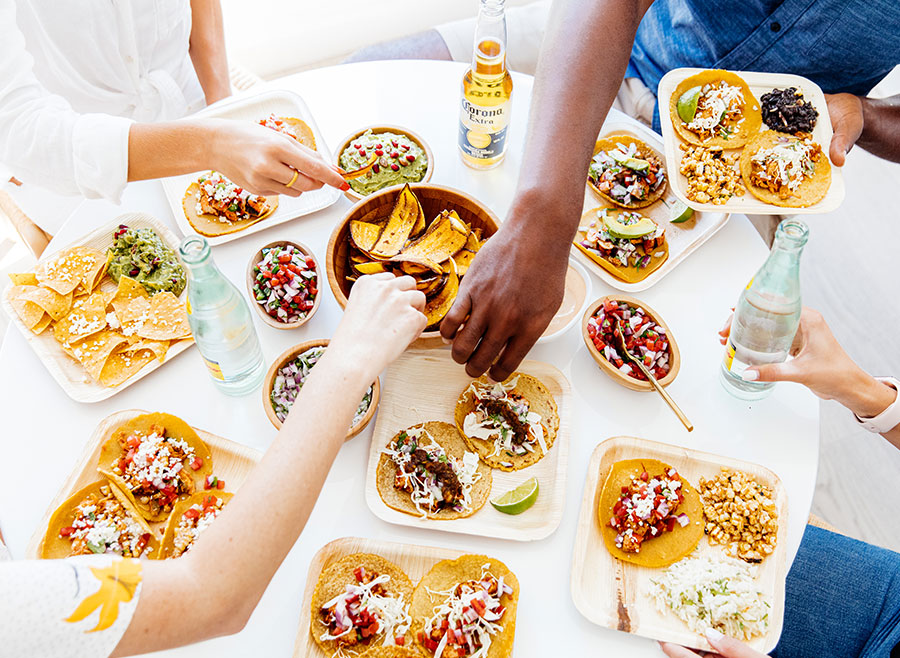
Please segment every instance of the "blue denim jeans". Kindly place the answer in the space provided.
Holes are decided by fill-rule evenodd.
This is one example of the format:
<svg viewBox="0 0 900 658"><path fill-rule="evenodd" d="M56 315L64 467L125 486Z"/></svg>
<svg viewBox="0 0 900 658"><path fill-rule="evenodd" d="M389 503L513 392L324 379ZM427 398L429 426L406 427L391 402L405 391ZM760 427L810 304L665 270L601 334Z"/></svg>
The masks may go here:
<svg viewBox="0 0 900 658"><path fill-rule="evenodd" d="M874 546L812 526L807 527L796 558L787 576L784 627L779 643L771 655L777 658L898 658L900 652L900 596L900 554Z"/></svg>

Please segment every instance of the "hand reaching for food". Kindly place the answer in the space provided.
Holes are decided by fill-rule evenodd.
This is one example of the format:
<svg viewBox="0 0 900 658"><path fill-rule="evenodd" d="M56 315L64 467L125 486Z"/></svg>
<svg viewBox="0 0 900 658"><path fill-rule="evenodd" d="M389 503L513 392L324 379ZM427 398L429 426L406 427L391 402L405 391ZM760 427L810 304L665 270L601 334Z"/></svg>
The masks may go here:
<svg viewBox="0 0 900 658"><path fill-rule="evenodd" d="M706 632L707 641L718 653L702 652L696 652L672 643L660 642L660 646L664 654L670 658L698 658L702 656L713 658L717 656L724 658L766 658L765 654L756 651L745 644L733 638L726 636L712 628L708 628Z"/></svg>
<svg viewBox="0 0 900 658"><path fill-rule="evenodd" d="M343 318L330 344L329 354L339 354L367 370L367 382L375 378L381 370L398 357L425 328L427 319L423 313L426 296L415 288L415 280L409 276L396 277L388 272L360 277L353 286Z"/></svg>

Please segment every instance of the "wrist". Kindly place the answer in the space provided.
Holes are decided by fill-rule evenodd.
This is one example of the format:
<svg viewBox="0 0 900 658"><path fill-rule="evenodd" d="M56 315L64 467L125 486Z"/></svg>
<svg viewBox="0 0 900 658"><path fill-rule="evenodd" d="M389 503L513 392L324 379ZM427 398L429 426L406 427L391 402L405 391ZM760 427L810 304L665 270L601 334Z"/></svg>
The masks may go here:
<svg viewBox="0 0 900 658"><path fill-rule="evenodd" d="M550 255L568 255L580 219L582 206L580 196L577 204L566 202L558 204L557 199L567 199L573 196L568 192L559 192L551 188L523 188L519 187L506 220L500 227L503 234L512 234L517 240L538 242L542 250Z"/></svg>
<svg viewBox="0 0 900 658"><path fill-rule="evenodd" d="M864 371L860 371L848 384L840 396L835 398L860 418L872 418L880 414L896 400L898 393L894 388L876 379Z"/></svg>

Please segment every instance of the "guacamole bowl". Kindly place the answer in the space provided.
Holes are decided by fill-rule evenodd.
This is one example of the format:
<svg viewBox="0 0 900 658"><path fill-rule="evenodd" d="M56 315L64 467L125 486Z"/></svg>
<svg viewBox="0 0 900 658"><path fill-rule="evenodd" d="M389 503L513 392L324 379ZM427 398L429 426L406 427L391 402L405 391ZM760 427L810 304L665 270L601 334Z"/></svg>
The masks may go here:
<svg viewBox="0 0 900 658"><path fill-rule="evenodd" d="M376 164L367 175L347 181L352 185L344 194L351 201L356 202L388 187L399 184L427 182L431 179L434 169L434 156L429 146L419 135L407 129L393 125L371 125L355 131L342 140L334 152L335 164L346 171L362 167L373 156L377 157ZM412 163L408 159L409 155L413 157ZM388 135L384 139L379 135Z"/></svg>

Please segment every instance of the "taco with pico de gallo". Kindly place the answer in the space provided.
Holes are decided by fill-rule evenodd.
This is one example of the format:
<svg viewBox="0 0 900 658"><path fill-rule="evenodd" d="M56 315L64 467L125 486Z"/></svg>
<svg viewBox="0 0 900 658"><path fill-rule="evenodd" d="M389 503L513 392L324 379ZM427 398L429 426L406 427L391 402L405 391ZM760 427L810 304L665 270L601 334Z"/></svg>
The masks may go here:
<svg viewBox="0 0 900 658"><path fill-rule="evenodd" d="M592 190L608 201L625 208L641 208L651 205L665 194L667 182L662 156L641 140L626 134L606 136L597 141L588 174L588 182Z"/></svg>
<svg viewBox="0 0 900 658"><path fill-rule="evenodd" d="M516 576L501 562L483 555L464 555L457 559L438 562L421 580L414 590L410 612L413 622L413 636L425 656L439 658L454 656L461 658L506 658L511 654L514 642L519 585Z"/></svg>
<svg viewBox="0 0 900 658"><path fill-rule="evenodd" d="M609 207L598 207L584 213L574 243L577 248L601 267L617 278L629 283L642 281L659 268L668 259L669 249L664 228L650 218L635 211Z"/></svg>
<svg viewBox="0 0 900 658"><path fill-rule="evenodd" d="M376 483L379 495L387 506L405 513L432 519L456 519L471 516L485 505L490 494L492 483L491 469L480 461L477 453L469 449L454 425L442 422L426 422L399 432L382 451L376 474Z"/></svg>
<svg viewBox="0 0 900 658"><path fill-rule="evenodd" d="M178 417L164 413L152 413L138 416L121 425L102 445L97 469L117 485L143 517L151 522L166 520L177 503L203 488L206 479L212 472L212 458L209 448L189 425Z"/></svg>
<svg viewBox="0 0 900 658"><path fill-rule="evenodd" d="M808 207L822 200L828 192L831 182L831 166L828 158L818 143L814 142L806 135L793 135L765 130L745 146L740 159L741 174L746 187L754 196L765 202L782 207Z"/></svg>
<svg viewBox="0 0 900 658"><path fill-rule="evenodd" d="M232 233L245 229L271 215L278 206L278 197L269 198L251 193L231 181L219 172L210 171L188 186L182 201L183 210L188 221L197 233L209 237L215 237Z"/></svg>
<svg viewBox="0 0 900 658"><path fill-rule="evenodd" d="M312 150L316 150L316 143L313 131L309 125L304 121L298 118L292 117L282 117L271 113L269 116L258 121L259 125L266 127L286 135Z"/></svg>
<svg viewBox="0 0 900 658"><path fill-rule="evenodd" d="M159 542L148 525L124 494L106 480L87 485L68 498L52 515L40 547L40 558L45 559L56 559L79 555L110 554L131 558L157 558Z"/></svg>
<svg viewBox="0 0 900 658"><path fill-rule="evenodd" d="M708 147L719 146L726 149L742 147L760 130L762 122L760 105L745 81L735 73L723 70L706 70L689 77L678 84L671 97L669 110L673 127L682 138L691 144Z"/></svg>
<svg viewBox="0 0 900 658"><path fill-rule="evenodd" d="M197 491L188 498L177 503L174 507L165 528L159 559L176 558L189 551L198 537L218 516L224 507L233 497L232 493L223 492Z"/></svg>
<svg viewBox="0 0 900 658"><path fill-rule="evenodd" d="M310 633L316 644L329 656L349 656L368 655L372 648L389 646L410 646L412 641L410 633L411 618L409 613L413 590L412 582L402 569L385 558L373 554L359 553L347 555L327 565L320 574L311 601Z"/></svg>
<svg viewBox="0 0 900 658"><path fill-rule="evenodd" d="M455 407L455 422L468 447L478 453L481 460L491 467L507 471L519 470L537 462L546 455L554 443L559 427L558 408L553 396L543 383L531 375L515 372L504 382L491 384L485 375L473 381L460 396Z"/></svg>

